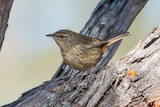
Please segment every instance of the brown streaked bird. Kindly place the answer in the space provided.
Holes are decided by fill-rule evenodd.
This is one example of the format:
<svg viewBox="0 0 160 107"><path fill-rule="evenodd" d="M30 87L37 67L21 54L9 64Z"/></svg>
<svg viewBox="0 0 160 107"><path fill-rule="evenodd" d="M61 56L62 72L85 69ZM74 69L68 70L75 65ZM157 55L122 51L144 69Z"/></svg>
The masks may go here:
<svg viewBox="0 0 160 107"><path fill-rule="evenodd" d="M128 33L122 34L115 37L111 39L106 41L102 41L96 38L93 38L82 35L74 32L70 30L59 30L53 34L45 35L51 37L56 41L56 42L60 48L61 49L61 53L65 63L72 67L73 68L77 70L85 71L95 66L96 64L101 58L104 53L106 48L110 45L122 39L130 33Z"/></svg>

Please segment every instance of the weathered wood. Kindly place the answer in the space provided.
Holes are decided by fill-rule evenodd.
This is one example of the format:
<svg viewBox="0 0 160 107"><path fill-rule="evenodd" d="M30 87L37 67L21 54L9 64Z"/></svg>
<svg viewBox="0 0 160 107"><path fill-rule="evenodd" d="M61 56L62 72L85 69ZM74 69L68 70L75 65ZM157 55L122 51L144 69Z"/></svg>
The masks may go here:
<svg viewBox="0 0 160 107"><path fill-rule="evenodd" d="M15 102L3 107L62 107L96 107L94 106L101 107L151 107L154 105L159 104L160 98L160 52L160 27L156 27L143 41L140 41L138 45L123 58L115 63L108 67L107 66L96 75L90 75L83 79L82 79L80 74L67 81L62 80L52 81L47 82L42 85L23 94L21 98ZM133 78L127 77L126 74L126 70L131 70L137 72L137 75Z"/></svg>
<svg viewBox="0 0 160 107"><path fill-rule="evenodd" d="M157 28L153 29L153 31L149 34L145 40L139 42L139 44L123 58L119 61L111 66L112 67L108 68L112 70L109 73L111 72L111 75L109 77L113 82L111 83L113 83L107 91L100 102L99 102L98 106L113 107L151 107L155 104L153 103L157 101L160 99L160 79L159 81L160 75L160 27ZM128 69L138 72L136 77L132 79L125 76L125 72L127 68ZM107 73L107 74L104 75L107 75L109 71L104 70L103 72ZM108 81L108 77L108 76L105 77L107 78ZM96 94L97 92L93 93Z"/></svg>
<svg viewBox="0 0 160 107"><path fill-rule="evenodd" d="M129 27L132 23L134 19L140 11L144 6L148 0L101 0L94 10L90 18L80 33L91 37L98 38L102 40L107 40L127 31ZM106 52L101 60L96 66L94 69L95 72L104 67L104 65L106 65L112 57L116 51L120 43L121 42L118 42L114 44L107 48ZM52 80L53 80L56 78L67 76L71 76L77 74L75 73L78 73L71 69L63 63L62 64L59 68L56 73L53 77Z"/></svg>
<svg viewBox="0 0 160 107"><path fill-rule="evenodd" d="M8 24L7 24L9 16L10 11L14 0L0 0L0 50L1 50L4 38L5 32L7 28Z"/></svg>

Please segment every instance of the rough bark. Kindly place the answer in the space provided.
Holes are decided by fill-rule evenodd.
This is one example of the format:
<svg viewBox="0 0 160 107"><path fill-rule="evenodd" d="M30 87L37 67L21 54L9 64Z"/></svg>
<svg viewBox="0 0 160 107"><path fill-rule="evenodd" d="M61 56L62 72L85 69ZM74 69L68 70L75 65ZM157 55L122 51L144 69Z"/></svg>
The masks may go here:
<svg viewBox="0 0 160 107"><path fill-rule="evenodd" d="M107 40L127 31L129 27L132 23L134 19L146 3L149 0L101 0L97 6L94 10L90 18L80 33L91 37L98 38L102 40ZM121 42L118 42L114 44L107 48L106 52L100 62L95 66L94 71L95 72L96 72L105 66L109 61L112 57L116 51L120 43ZM75 75L77 72L73 70L68 66L65 65L64 62L63 62L55 74L52 79L53 80L60 77L69 76Z"/></svg>
<svg viewBox="0 0 160 107"><path fill-rule="evenodd" d="M83 72L79 72L74 70L62 63L57 72L54 76L51 81L46 82L40 86L37 87L25 93L16 101L3 107L60 107L68 107L84 107L82 106L91 107L97 106L104 107L122 107L127 106L136 105L138 101L143 102L141 98L143 95L134 93L137 88L133 84L143 79L143 75L139 80L139 69L134 69L131 65L140 60L136 59L130 65L129 60L129 56L125 58L121 60L109 67L105 68L96 74L90 75L85 77ZM89 20L84 27L80 33L90 36L95 37L106 40L111 38L119 34L126 32L136 16L143 7L146 4L147 0L101 0L93 12ZM101 62L97 64L96 71L100 69L105 65L106 65L115 52L121 42L118 42L108 48L106 53L103 57ZM138 72L138 76L132 80L132 79L125 77L125 69L132 69ZM151 101L147 97L143 97L145 104L150 104ZM65 76L70 76L69 81L67 78L56 80L56 78ZM152 46L152 41L150 44L148 40L149 46ZM144 57L147 60L148 57ZM142 93L145 90L141 90ZM136 54L136 49L135 52Z"/></svg>
<svg viewBox="0 0 160 107"><path fill-rule="evenodd" d="M110 66L107 66L103 69L96 75L90 75L83 79L82 79L80 74L67 81L61 80L49 81L40 86L25 93L24 93L20 99L13 103L3 107L96 107L153 107L159 107L160 105L160 59L160 27L158 27L153 29L153 30L144 40L140 41L138 45L120 60ZM137 75L133 78L126 76L126 70L131 70L137 72Z"/></svg>
<svg viewBox="0 0 160 107"><path fill-rule="evenodd" d="M13 0L0 0L0 50L1 50L4 38L5 32L7 28L8 24L7 24L9 16L10 11L13 3Z"/></svg>

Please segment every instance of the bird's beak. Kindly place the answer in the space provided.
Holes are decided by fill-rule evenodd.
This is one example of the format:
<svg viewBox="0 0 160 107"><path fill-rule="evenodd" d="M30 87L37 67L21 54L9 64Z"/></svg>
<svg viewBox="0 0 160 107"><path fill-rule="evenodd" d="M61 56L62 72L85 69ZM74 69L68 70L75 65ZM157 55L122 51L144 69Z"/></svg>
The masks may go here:
<svg viewBox="0 0 160 107"><path fill-rule="evenodd" d="M47 34L49 35L45 35L48 37L53 37L53 34Z"/></svg>

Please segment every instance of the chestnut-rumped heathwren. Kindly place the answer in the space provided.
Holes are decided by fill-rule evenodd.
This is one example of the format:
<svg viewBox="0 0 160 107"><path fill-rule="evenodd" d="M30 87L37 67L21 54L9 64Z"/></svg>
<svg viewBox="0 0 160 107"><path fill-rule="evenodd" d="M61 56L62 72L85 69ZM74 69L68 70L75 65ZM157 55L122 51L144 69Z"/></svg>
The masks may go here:
<svg viewBox="0 0 160 107"><path fill-rule="evenodd" d="M96 63L100 60L102 56L105 51L106 48L110 45L122 39L123 37L128 35L128 33L122 34L115 37L109 40L105 41L100 40L96 38L93 38L82 35L74 32L70 30L59 30L53 34L45 35L51 37L56 41L56 42L60 48L61 49L61 53L65 63L67 64L73 68L77 70L79 70L84 71L89 69L96 65Z"/></svg>

